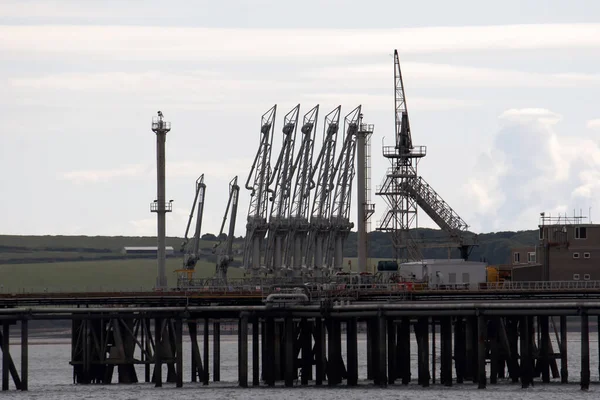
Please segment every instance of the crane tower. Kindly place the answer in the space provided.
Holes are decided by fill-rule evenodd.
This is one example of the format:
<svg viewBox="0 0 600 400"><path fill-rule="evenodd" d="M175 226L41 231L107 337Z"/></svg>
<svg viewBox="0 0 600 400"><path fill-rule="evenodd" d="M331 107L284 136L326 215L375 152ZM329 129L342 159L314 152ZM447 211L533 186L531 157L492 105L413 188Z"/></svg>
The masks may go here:
<svg viewBox="0 0 600 400"><path fill-rule="evenodd" d="M292 179L294 174L294 164L293 160L294 154L294 147L300 104L297 104L284 118L282 147L275 165L272 177L278 176L274 182L272 178L269 182L269 186L275 182L275 187L270 198L272 205L269 221L268 228L267 246L265 254L265 265L269 273L285 274L283 260L284 243L290 228L290 222L289 220Z"/></svg>
<svg viewBox="0 0 600 400"><path fill-rule="evenodd" d="M426 155L426 146L413 146L404 86L397 49L394 54L395 141L395 146L383 146L383 156L390 160L391 166L387 171L382 184L378 186L376 194L382 196L387 204L387 208L379 224L378 230L390 232L392 236L392 243L396 252L396 259L405 261L422 259L421 249L425 245L416 240L413 233L417 225L417 209L421 208L439 227L447 233L460 250L462 258L467 259L473 245L477 245L477 236L466 234L468 226L448 204L433 189L417 172L417 167L420 159ZM447 243L440 246L447 247Z"/></svg>
<svg viewBox="0 0 600 400"><path fill-rule="evenodd" d="M310 272L320 276L324 273L323 268L324 255L330 230L330 216L331 194L334 188L333 182L335 175L335 155L341 109L340 105L326 115L325 120L322 146L316 161L310 175L310 187L316 189L311 211L309 229L305 254L305 262ZM316 182L313 180L318 169L318 173Z"/></svg>
<svg viewBox="0 0 600 400"><path fill-rule="evenodd" d="M292 170L297 171L292 200L290 214L290 228L286 242L285 265L294 267L292 273L296 276L300 275L302 267L306 265L303 259L304 250L307 243L307 236L309 229L309 206L311 187L311 175L314 146L314 140L318 117L319 105L317 105L304 115L301 129L302 139L297 157Z"/></svg>
<svg viewBox="0 0 600 400"><path fill-rule="evenodd" d="M276 111L276 105L275 105L261 117L260 140L260 144L245 185L246 189L251 191L251 196L247 221L243 265L245 269L254 275L258 274L260 267L262 243L268 228L267 217L269 184L271 173L270 161Z"/></svg>

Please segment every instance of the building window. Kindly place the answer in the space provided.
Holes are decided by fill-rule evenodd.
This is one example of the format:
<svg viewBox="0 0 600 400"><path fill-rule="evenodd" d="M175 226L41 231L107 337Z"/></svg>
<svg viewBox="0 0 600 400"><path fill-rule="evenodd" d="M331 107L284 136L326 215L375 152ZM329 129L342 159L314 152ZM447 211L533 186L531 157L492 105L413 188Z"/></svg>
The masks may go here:
<svg viewBox="0 0 600 400"><path fill-rule="evenodd" d="M449 273L448 277L449 279L449 283L451 284L455 284L456 282L456 273Z"/></svg>
<svg viewBox="0 0 600 400"><path fill-rule="evenodd" d="M584 274L584 280L590 280L590 274Z"/></svg>
<svg viewBox="0 0 600 400"><path fill-rule="evenodd" d="M520 254L519 252L515 252L514 254L513 252L514 262L515 263L519 263L520 261Z"/></svg>
<svg viewBox="0 0 600 400"><path fill-rule="evenodd" d="M576 227L575 230L575 239L587 239L587 228L585 227Z"/></svg>
<svg viewBox="0 0 600 400"><path fill-rule="evenodd" d="M462 283L470 283L470 278L469 273L462 273Z"/></svg>
<svg viewBox="0 0 600 400"><path fill-rule="evenodd" d="M528 252L528 262L531 263L535 263L536 261L536 253L534 252Z"/></svg>
<svg viewBox="0 0 600 400"><path fill-rule="evenodd" d="M586 260L587 259L591 258L591 254L588 252L584 252L583 256Z"/></svg>
<svg viewBox="0 0 600 400"><path fill-rule="evenodd" d="M543 240L544 238L544 229L543 227L539 227L539 240Z"/></svg>
<svg viewBox="0 0 600 400"><path fill-rule="evenodd" d="M573 276L573 280L578 280L580 279L580 275L578 274L574 274Z"/></svg>
<svg viewBox="0 0 600 400"><path fill-rule="evenodd" d="M580 258L580 254L578 252L574 252L573 255L573 259L578 259Z"/></svg>

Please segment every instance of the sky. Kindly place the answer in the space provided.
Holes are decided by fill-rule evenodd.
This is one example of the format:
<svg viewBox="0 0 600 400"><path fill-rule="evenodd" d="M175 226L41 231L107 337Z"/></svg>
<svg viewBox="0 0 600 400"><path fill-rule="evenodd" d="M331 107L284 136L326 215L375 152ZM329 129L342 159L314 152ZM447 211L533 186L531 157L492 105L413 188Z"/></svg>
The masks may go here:
<svg viewBox="0 0 600 400"><path fill-rule="evenodd" d="M418 172L476 232L536 229L540 212L554 215L579 213L600 221L600 2L592 0L483 2L478 0L432 1L279 0L223 1L1 0L0 5L0 136L0 234L65 235L156 235L156 217L148 207L156 197L155 135L149 127L159 109L173 125L167 137L167 199L173 199L173 212L167 217L167 235L182 237L193 200L196 178L204 173L207 190L202 233L217 233L225 210L229 182L235 175L245 184L259 142L260 116L276 103L278 107L273 158L279 153L283 115L300 102L302 115L319 103L318 144L322 138L323 116L341 104L343 116L361 104L365 122L375 125L372 141L372 198L376 205L371 230L384 213L385 203L374 194L389 164L381 155L381 144L394 144L393 49L399 51L414 144L427 146L427 156L420 162ZM235 235L244 235L250 192L242 188ZM434 223L420 212L419 226L434 227ZM351 220L357 220L354 200Z"/></svg>

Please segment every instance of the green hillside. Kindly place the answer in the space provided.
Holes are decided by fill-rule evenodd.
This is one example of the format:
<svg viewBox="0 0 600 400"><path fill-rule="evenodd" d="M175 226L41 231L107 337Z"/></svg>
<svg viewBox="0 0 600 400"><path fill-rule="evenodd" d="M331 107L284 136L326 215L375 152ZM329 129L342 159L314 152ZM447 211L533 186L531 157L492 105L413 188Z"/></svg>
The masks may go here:
<svg viewBox="0 0 600 400"><path fill-rule="evenodd" d="M129 290L148 290L154 287L156 273L156 260L151 257L127 256L121 252L124 246L156 246L156 237L52 236L14 236L0 235L0 291L7 292L23 291L27 292L54 291ZM480 246L473 250L470 260L485 260L491 264L503 264L509 261L511 248L537 244L537 230L516 232L498 232L479 235ZM389 235L381 232L370 232L369 237L369 255L371 264L375 264L380 259L393 259L394 254ZM217 242L213 240L202 240L200 246L205 251L196 268L196 277L209 277L214 275L216 256L210 251ZM169 237L166 244L175 248L175 255L167 259L167 273L170 286L175 286L177 274L173 271L181 267L182 259L179 250L182 238ZM237 255L228 273L231 278L242 277L241 258L243 239L237 237L233 245ZM346 268L350 260L352 269L356 269L356 233L352 232L345 243ZM446 237L441 231L429 229L420 229L413 233L416 237L426 240L442 240ZM448 258L448 249L425 249L424 258ZM450 256L459 257L458 250L452 250ZM204 239L214 239L214 235L206 234Z"/></svg>

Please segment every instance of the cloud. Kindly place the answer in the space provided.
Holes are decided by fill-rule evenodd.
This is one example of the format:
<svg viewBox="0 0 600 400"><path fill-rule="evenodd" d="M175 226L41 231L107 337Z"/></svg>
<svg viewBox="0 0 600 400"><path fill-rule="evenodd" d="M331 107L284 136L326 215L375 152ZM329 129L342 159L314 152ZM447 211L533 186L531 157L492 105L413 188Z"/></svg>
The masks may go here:
<svg viewBox="0 0 600 400"><path fill-rule="evenodd" d="M406 62L401 62L403 77L410 77L409 81L404 83L411 87L446 88L462 87L489 87L494 88L517 87L530 87L537 88L541 87L560 88L600 86L600 74L562 73L538 73L514 70L495 68L476 67L438 63ZM304 74L311 79L321 79L325 84L338 85L345 81L351 81L353 87L368 88L388 88L390 84L389 78L393 72L391 63L383 63L379 64L368 64L328 67L309 70Z"/></svg>
<svg viewBox="0 0 600 400"><path fill-rule="evenodd" d="M253 161L248 158L237 158L235 159L209 160L203 163L192 161L181 161L167 162L166 167L166 175L167 179L180 178L196 178L203 173L212 178L210 179L231 179L240 172L246 171ZM154 179L156 172L156 166L149 164L134 164L108 169L96 169L69 171L60 175L59 179L67 180L77 184L106 182L121 179Z"/></svg>
<svg viewBox="0 0 600 400"><path fill-rule="evenodd" d="M137 164L127 165L121 167L101 170L97 169L93 170L80 170L72 171L62 174L60 178L71 181L78 184L89 182L104 182L122 178L134 178L146 175L150 173L149 167L147 165Z"/></svg>
<svg viewBox="0 0 600 400"><path fill-rule="evenodd" d="M11 40L0 41L0 51L19 52L61 56L75 53L114 59L167 60L253 59L257 60L296 57L325 57L348 56L357 57L378 54L388 54L390 49L396 47L400 37L403 45L402 54L504 49L554 49L595 48L600 47L600 24L532 24L528 25L514 25L412 28L360 30L340 29L235 29L132 26L71 26L59 25L37 26L0 25L0 37L10 37Z"/></svg>
<svg viewBox="0 0 600 400"><path fill-rule="evenodd" d="M537 213L544 211L551 213L564 212L573 208L586 208L590 206L600 206L598 198L600 191L600 145L595 141L585 137L562 136L557 129L562 116L550 110L539 108L508 109L500 115L502 126L495 136L492 148L480 154L475 171L464 188L472 201L471 209L475 210L469 219L478 222L474 228L479 231L494 231L510 225L514 229L533 229L537 222Z"/></svg>
<svg viewBox="0 0 600 400"><path fill-rule="evenodd" d="M586 126L590 129L600 129L600 119L594 119L588 121Z"/></svg>

